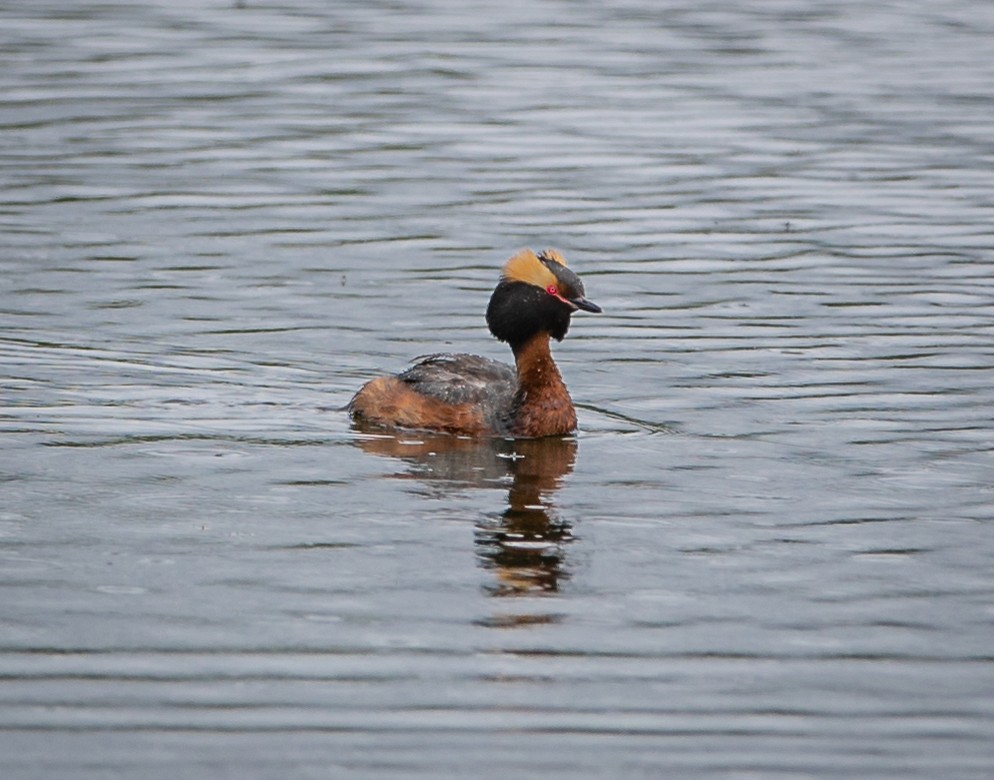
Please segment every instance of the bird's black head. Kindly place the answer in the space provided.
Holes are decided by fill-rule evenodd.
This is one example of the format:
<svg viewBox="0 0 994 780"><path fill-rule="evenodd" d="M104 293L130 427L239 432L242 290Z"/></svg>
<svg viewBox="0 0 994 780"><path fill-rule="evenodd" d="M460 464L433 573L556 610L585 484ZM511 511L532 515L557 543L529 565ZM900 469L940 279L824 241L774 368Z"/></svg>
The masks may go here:
<svg viewBox="0 0 994 780"><path fill-rule="evenodd" d="M499 282L491 297L486 314L487 323L493 335L511 346L514 351L538 333L545 331L560 342L565 336L569 327L571 314L578 309L599 313L601 308L586 299L582 282L566 265L565 261L557 251L549 249L537 254L529 250L523 250L511 258L505 265Z"/></svg>

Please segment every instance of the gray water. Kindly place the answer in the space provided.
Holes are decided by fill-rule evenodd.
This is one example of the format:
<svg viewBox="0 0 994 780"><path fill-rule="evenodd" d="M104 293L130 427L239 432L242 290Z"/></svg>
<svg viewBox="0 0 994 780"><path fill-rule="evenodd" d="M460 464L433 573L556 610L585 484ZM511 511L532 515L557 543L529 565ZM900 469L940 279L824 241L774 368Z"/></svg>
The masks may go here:
<svg viewBox="0 0 994 780"><path fill-rule="evenodd" d="M994 769L994 89L994 4L961 0L906 2L414 2L33 0L0 4L0 773L5 778L560 778L990 778ZM445 437L354 430L341 409L364 380L442 348L508 359L481 317L502 261L521 246L561 248L605 314L578 314L556 357L579 409L580 434L566 441L477 443Z"/></svg>

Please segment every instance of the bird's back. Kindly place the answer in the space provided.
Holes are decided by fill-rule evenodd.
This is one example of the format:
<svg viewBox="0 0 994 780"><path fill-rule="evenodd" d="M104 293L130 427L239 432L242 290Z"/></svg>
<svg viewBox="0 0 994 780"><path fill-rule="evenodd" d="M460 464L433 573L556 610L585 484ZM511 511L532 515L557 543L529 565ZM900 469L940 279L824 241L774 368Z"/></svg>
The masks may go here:
<svg viewBox="0 0 994 780"><path fill-rule="evenodd" d="M447 403L472 403L487 406L513 397L516 385L516 374L514 368L507 364L477 355L467 354L439 353L416 358L417 362L397 377L418 392Z"/></svg>
<svg viewBox="0 0 994 780"><path fill-rule="evenodd" d="M366 384L352 400L349 408L353 415L375 423L400 427L427 428L474 435L506 432L517 386L516 372L513 367L491 359L469 354L439 353L418 358L415 364L397 376L378 378Z"/></svg>

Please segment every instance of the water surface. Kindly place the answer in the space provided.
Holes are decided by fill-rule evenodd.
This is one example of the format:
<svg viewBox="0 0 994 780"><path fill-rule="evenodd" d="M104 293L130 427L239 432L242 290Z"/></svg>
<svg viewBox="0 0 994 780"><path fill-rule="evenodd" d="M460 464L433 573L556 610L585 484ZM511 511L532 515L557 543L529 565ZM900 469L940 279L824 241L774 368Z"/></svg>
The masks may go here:
<svg viewBox="0 0 994 780"><path fill-rule="evenodd" d="M22 2L0 10L0 481L0 764L6 777L398 777L989 778L994 756L993 422L994 418L994 62L989 55L994 11L966 0L883 3L530 3L200 2ZM474 442L438 436L353 430L341 409L365 379L440 349L510 357L486 332L482 314L502 261L521 246L561 248L606 314L578 316L556 355L579 409L581 432L568 440Z"/></svg>

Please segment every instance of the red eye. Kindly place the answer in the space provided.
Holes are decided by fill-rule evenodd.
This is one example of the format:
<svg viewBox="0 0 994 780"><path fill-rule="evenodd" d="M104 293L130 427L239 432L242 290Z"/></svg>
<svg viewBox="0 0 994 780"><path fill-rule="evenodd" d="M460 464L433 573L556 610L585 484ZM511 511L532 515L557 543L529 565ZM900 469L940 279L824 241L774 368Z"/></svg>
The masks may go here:
<svg viewBox="0 0 994 780"><path fill-rule="evenodd" d="M549 295L556 296L558 295L558 288L554 285L549 285L546 289L546 291Z"/></svg>

